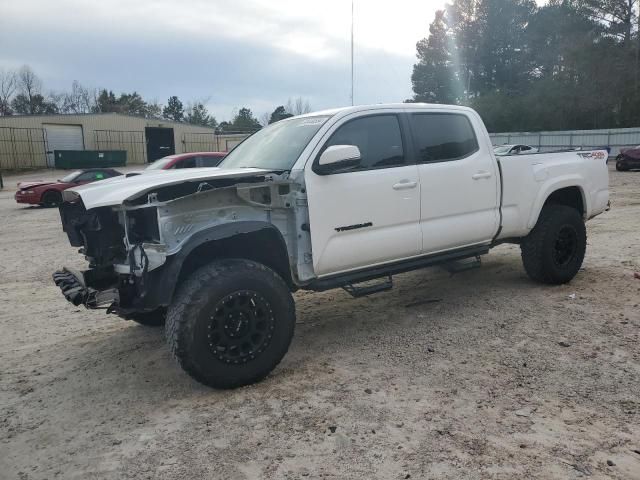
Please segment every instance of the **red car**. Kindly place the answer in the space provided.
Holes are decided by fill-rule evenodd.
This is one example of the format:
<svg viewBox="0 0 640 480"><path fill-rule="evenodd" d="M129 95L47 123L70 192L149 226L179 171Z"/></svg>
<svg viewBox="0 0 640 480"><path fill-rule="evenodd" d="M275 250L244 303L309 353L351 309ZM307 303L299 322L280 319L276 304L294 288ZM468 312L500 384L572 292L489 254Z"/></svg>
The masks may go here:
<svg viewBox="0 0 640 480"><path fill-rule="evenodd" d="M18 190L15 195L15 200L19 203L37 205L41 205L47 207L54 207L59 205L62 200L62 191L72 187L117 176L123 175L114 169L101 168L87 169L73 172L59 180L54 182L37 181L35 182L21 182L17 184Z"/></svg>
<svg viewBox="0 0 640 480"><path fill-rule="evenodd" d="M193 152L189 153L178 154L167 156L157 160L148 166L145 170L155 170L159 169L163 170L188 168L207 167L215 167L219 165L222 160L227 154L227 152Z"/></svg>

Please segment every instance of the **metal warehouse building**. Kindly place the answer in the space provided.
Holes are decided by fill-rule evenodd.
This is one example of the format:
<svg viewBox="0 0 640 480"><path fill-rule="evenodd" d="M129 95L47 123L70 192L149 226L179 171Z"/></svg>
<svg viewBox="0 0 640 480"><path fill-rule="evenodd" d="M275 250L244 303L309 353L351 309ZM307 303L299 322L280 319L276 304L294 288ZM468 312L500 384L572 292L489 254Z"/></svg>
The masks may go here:
<svg viewBox="0 0 640 480"><path fill-rule="evenodd" d="M4 116L0 117L0 169L17 169L54 167L53 152L57 150L126 150L128 164L143 164L171 154L198 151L228 151L240 142L247 134L230 134L218 135L215 129L159 119L151 119L114 113L97 113L99 114L32 115Z"/></svg>

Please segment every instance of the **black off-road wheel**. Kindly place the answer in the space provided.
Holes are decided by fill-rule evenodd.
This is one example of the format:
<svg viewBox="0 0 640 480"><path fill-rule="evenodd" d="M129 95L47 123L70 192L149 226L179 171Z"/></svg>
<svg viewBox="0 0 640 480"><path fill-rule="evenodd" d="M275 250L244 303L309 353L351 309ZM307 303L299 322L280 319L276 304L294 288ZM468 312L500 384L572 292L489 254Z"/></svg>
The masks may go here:
<svg viewBox="0 0 640 480"><path fill-rule="evenodd" d="M166 309L160 309L150 312L138 312L127 315L127 320L131 320L141 325L149 327L157 327L161 326L165 324L166 314Z"/></svg>
<svg viewBox="0 0 640 480"><path fill-rule="evenodd" d="M58 207L62 202L62 196L60 192L54 191L48 191L43 194L42 201L42 206L49 208Z"/></svg>
<svg viewBox="0 0 640 480"><path fill-rule="evenodd" d="M573 279L581 267L586 249L586 230L582 216L576 209L562 205L549 205L544 207L535 227L521 243L521 256L526 272L531 279L548 284L561 284L566 283Z"/></svg>
<svg viewBox="0 0 640 480"><path fill-rule="evenodd" d="M294 332L295 322L295 305L288 287L282 278L268 267L252 261L241 259L224 259L212 263L196 271L180 286L168 311L165 329L168 344L171 351L183 369L196 380L214 388L227 389L255 383L267 376L279 363L288 350Z"/></svg>

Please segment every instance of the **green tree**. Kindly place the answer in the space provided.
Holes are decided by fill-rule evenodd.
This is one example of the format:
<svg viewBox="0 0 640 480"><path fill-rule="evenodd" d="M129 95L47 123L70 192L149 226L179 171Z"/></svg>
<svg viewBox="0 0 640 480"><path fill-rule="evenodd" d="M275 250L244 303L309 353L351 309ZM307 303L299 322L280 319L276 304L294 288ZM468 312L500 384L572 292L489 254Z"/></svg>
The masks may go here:
<svg viewBox="0 0 640 480"><path fill-rule="evenodd" d="M11 103L11 107L17 114L52 114L59 113L58 109L55 103L47 100L44 96L38 93L34 94L30 97L22 93L14 98Z"/></svg>
<svg viewBox="0 0 640 480"><path fill-rule="evenodd" d="M259 121L253 116L253 114L249 108L241 108L235 116L232 122L231 126L234 130L241 131L253 131L257 130L261 128Z"/></svg>
<svg viewBox="0 0 640 480"><path fill-rule="evenodd" d="M184 121L184 111L183 104L177 96L172 96L168 99L167 103L162 112L163 117L166 119L176 121Z"/></svg>
<svg viewBox="0 0 640 480"><path fill-rule="evenodd" d="M458 84L451 58L451 51L448 36L448 30L445 18L445 10L439 10L429 28L430 33L429 37L419 41L416 46L418 61L414 66L411 78L414 92L414 101L436 103L457 103L458 99L456 93Z"/></svg>
<svg viewBox="0 0 640 480"><path fill-rule="evenodd" d="M119 112L120 108L117 100L113 92L114 91L108 91L105 89L101 89L96 100L96 104L94 107L94 113L104 113Z"/></svg>
<svg viewBox="0 0 640 480"><path fill-rule="evenodd" d="M186 119L187 123L215 128L217 124L215 117L211 116L208 111L204 104L200 102L196 102L188 108Z"/></svg>
<svg viewBox="0 0 640 480"><path fill-rule="evenodd" d="M281 105L276 108L271 114L268 123L270 124L278 121L284 119L289 118L293 116L293 114L289 113L285 110L285 107Z"/></svg>
<svg viewBox="0 0 640 480"><path fill-rule="evenodd" d="M117 103L119 108L120 113L146 117L148 114L147 104L140 95L135 91L130 94L122 93L118 99Z"/></svg>

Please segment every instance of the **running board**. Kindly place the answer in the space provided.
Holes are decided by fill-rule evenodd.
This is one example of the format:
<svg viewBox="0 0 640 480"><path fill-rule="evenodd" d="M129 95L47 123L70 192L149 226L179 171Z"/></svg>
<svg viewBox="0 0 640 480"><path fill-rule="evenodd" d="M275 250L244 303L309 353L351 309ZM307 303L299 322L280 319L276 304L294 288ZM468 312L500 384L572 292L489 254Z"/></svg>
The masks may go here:
<svg viewBox="0 0 640 480"><path fill-rule="evenodd" d="M378 283L368 285L358 286L368 282L362 282L354 284L348 284L341 287L353 297L357 298L385 291L391 290L393 287L392 275L388 275Z"/></svg>
<svg viewBox="0 0 640 480"><path fill-rule="evenodd" d="M474 256L476 257L467 258L450 262L445 263L441 265L441 268L452 274L459 273L464 271L481 267L481 256Z"/></svg>

